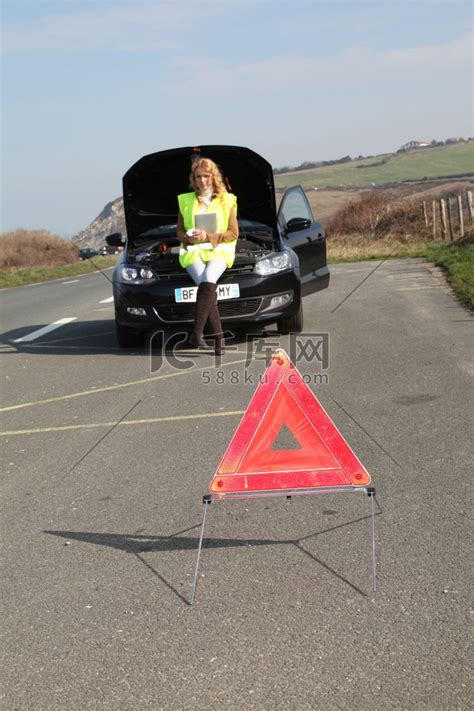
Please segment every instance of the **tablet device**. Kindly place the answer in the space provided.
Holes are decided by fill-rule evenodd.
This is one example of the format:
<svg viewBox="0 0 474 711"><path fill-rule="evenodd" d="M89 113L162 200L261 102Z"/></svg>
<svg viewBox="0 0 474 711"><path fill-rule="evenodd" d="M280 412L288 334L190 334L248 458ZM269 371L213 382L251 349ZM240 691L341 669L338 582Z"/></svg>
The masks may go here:
<svg viewBox="0 0 474 711"><path fill-rule="evenodd" d="M200 213L195 215L195 225L196 229L200 229L205 231L209 233L213 233L217 232L217 213Z"/></svg>

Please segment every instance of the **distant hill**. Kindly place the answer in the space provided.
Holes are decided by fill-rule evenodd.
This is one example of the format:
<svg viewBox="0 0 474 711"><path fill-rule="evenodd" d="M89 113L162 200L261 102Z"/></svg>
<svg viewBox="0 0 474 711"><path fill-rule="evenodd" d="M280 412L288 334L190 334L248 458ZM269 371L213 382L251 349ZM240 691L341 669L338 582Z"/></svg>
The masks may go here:
<svg viewBox="0 0 474 711"><path fill-rule="evenodd" d="M296 183L301 184L305 189L320 188L387 186L408 181L466 176L474 176L474 139L467 142L430 148L421 148L413 150L381 155L368 159L345 161L337 164L275 175L275 186L281 189Z"/></svg>
<svg viewBox="0 0 474 711"><path fill-rule="evenodd" d="M423 148L407 151L381 155L368 159L342 161L332 165L289 172L275 175L275 185L278 191L290 185L301 184L307 191L325 188L339 189L377 187L387 187L414 181L432 181L436 179L459 177L474 177L474 139L467 142L430 148ZM100 247L105 243L105 236L113 232L126 232L122 198L119 197L106 205L101 212L91 223L71 239L80 246Z"/></svg>
<svg viewBox="0 0 474 711"><path fill-rule="evenodd" d="M98 248L106 244L105 237L109 234L116 232L126 233L124 212L123 207L123 198L119 197L105 206L101 212L88 226L72 237L72 241L80 247L88 246Z"/></svg>

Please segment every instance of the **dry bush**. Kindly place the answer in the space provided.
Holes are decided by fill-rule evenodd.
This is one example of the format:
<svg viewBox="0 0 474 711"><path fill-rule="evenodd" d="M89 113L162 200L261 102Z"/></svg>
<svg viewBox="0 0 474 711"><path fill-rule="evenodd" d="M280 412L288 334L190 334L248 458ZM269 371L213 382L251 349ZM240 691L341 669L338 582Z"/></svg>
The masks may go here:
<svg viewBox="0 0 474 711"><path fill-rule="evenodd" d="M359 199L348 204L332 216L326 224L327 237L339 238L345 235L359 235L368 240L379 240L391 237L403 243L430 239L430 230L425 226L422 209L422 198L415 198L397 199L393 192L376 190L365 194Z"/></svg>
<svg viewBox="0 0 474 711"><path fill-rule="evenodd" d="M352 201L341 209L331 217L327 224L327 234L334 235L361 234L365 236L375 237L379 223L387 213L393 198L391 194L387 191L374 191L362 195L358 200Z"/></svg>
<svg viewBox="0 0 474 711"><path fill-rule="evenodd" d="M404 243L410 243L430 240L432 237L432 227L425 225L423 213L423 199L419 197L413 197L396 200L390 205L386 215L381 220L378 226L378 234L382 237L390 236Z"/></svg>
<svg viewBox="0 0 474 711"><path fill-rule="evenodd" d="M45 230L34 230L18 229L0 234L0 270L7 271L14 271L18 269L34 267L51 267L60 266L72 263L78 260L78 250L77 246L57 235L52 234Z"/></svg>

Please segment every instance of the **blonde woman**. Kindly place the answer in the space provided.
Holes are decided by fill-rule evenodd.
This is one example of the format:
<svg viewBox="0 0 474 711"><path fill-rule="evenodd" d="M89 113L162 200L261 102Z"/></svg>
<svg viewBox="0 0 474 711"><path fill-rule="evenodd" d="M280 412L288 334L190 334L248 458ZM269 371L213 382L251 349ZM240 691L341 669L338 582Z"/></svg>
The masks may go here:
<svg viewBox="0 0 474 711"><path fill-rule="evenodd" d="M177 228L177 236L180 242L180 263L188 272L198 287L194 326L190 341L191 345L206 350L210 349L203 337L204 329L208 320L215 342L215 352L219 355L224 352L224 342L217 301L217 282L227 268L231 267L234 261L237 238L239 233L237 219L237 198L226 189L220 170L213 160L203 157L196 157L193 161L190 176L191 192L178 195L179 210ZM196 225L205 222L210 226L209 231Z"/></svg>

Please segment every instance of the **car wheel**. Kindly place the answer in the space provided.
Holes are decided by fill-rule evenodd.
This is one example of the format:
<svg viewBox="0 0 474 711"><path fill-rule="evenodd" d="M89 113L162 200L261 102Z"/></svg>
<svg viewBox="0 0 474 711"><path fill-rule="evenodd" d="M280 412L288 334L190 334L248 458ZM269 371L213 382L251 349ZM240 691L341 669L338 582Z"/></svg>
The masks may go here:
<svg viewBox="0 0 474 711"><path fill-rule="evenodd" d="M139 345L143 340L139 334L132 330L119 324L120 323L116 322L116 335L118 343L121 348L130 348Z"/></svg>
<svg viewBox="0 0 474 711"><path fill-rule="evenodd" d="M299 333L303 331L303 306L301 300L299 307L297 311L293 316L279 320L277 323L278 331L283 335L287 335L291 333Z"/></svg>

